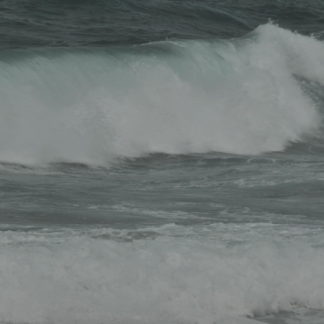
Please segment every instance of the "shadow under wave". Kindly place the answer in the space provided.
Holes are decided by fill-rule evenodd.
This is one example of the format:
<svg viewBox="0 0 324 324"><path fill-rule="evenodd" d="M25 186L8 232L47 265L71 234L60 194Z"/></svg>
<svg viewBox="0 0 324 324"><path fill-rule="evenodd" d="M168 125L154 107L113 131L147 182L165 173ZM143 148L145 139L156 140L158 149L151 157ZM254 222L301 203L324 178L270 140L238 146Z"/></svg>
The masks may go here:
<svg viewBox="0 0 324 324"><path fill-rule="evenodd" d="M280 311L275 313L271 313L264 315L259 316L257 315L251 318L263 323L272 324L319 324L323 323L324 314L324 310L320 309L312 309L305 307L297 307L291 311Z"/></svg>

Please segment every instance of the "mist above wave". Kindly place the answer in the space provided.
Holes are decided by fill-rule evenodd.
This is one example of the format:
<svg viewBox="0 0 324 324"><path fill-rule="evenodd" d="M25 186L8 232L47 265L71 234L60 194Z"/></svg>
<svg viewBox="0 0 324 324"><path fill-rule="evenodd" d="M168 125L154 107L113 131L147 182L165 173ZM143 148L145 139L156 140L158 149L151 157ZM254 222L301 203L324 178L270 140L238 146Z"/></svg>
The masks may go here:
<svg viewBox="0 0 324 324"><path fill-rule="evenodd" d="M264 152L284 150L289 143L302 140L303 136L314 133L320 125L320 117L316 103L301 87L296 76L324 85L324 44L317 40L268 24L259 27L247 37L230 41L171 41L154 43L135 47L113 48L106 50L49 50L10 52L3 56L0 65L0 160L21 163L44 163L61 161L97 164L105 164L116 157L133 157L156 152L175 154L182 153L200 153L216 151L240 154L259 154Z"/></svg>

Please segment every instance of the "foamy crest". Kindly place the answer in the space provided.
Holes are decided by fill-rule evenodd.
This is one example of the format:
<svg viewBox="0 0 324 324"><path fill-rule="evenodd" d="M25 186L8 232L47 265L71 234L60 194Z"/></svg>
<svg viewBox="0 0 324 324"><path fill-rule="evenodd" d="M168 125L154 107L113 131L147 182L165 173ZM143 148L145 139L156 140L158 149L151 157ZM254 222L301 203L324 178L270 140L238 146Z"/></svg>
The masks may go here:
<svg viewBox="0 0 324 324"><path fill-rule="evenodd" d="M319 126L320 120L315 105L301 88L295 76L324 84L324 46L322 42L268 24L257 28L248 38L231 41L188 41L164 42L129 48L84 51L66 50L7 53L15 57L4 57L0 63L0 161L31 163L65 161L104 164L117 156L136 156L153 152L180 153L215 151L256 154L268 151L283 150L289 142L301 140L304 135L311 133Z"/></svg>

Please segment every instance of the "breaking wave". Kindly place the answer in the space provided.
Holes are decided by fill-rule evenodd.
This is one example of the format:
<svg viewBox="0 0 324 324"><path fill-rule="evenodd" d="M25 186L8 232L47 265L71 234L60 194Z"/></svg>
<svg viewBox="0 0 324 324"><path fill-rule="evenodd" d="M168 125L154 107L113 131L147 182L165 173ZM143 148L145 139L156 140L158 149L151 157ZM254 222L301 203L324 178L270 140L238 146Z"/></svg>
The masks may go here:
<svg viewBox="0 0 324 324"><path fill-rule="evenodd" d="M314 85L321 87L324 83L324 44L313 38L300 35L273 25L269 23L259 27L243 39L207 41L166 41L130 47L117 47L106 49L81 49L21 50L2 52L0 64L0 161L23 163L76 162L102 165L117 157L133 157L156 152L175 154L184 153L201 153L213 151L241 154L259 154L264 152L284 150L289 143L302 141L304 136L315 134L321 125L320 102L310 89Z"/></svg>

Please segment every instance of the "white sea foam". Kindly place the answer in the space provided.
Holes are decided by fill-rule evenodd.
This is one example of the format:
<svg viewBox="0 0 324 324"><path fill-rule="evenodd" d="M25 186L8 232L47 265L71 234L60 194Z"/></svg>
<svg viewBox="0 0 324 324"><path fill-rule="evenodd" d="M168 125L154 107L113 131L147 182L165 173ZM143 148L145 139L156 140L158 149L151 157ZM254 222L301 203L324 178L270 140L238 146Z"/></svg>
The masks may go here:
<svg viewBox="0 0 324 324"><path fill-rule="evenodd" d="M1 236L0 263L0 321L7 323L102 323L145 324L158 323L198 324L251 323L245 318L285 310L290 311L300 306L316 309L324 309L324 286L323 282L324 250L319 246L314 247L304 239L280 239L279 233L263 237L239 230L236 225L232 233L234 237L243 239L240 244L231 244L221 236L208 239L204 236L179 237L162 235L151 239L128 240L124 241L107 239L103 236L67 232L63 235L59 233L3 232ZM227 236L231 231L227 224ZM181 228L174 229L181 233ZM162 230L164 233L171 228Z"/></svg>
<svg viewBox="0 0 324 324"><path fill-rule="evenodd" d="M0 160L21 163L37 163L59 161L67 161L103 164L117 156L136 156L153 152L178 153L217 151L256 154L268 151L283 150L289 142L301 140L305 134L314 132L321 121L314 103L301 88L295 76L324 84L324 43L268 24L259 27L246 38L232 41L188 41L164 42L132 48L87 51L65 50L52 52L38 51L17 54L12 58L3 58L0 63Z"/></svg>

